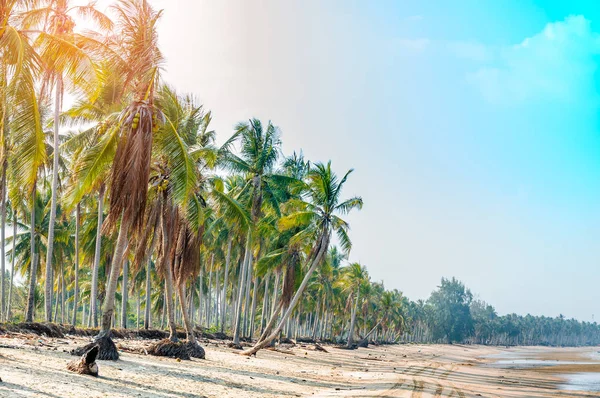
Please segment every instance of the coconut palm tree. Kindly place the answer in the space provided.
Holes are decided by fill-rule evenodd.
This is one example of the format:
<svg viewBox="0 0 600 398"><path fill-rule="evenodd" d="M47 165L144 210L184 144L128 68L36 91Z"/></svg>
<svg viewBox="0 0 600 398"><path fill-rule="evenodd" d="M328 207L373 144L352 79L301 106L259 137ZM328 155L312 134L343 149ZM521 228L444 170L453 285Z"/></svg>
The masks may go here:
<svg viewBox="0 0 600 398"><path fill-rule="evenodd" d="M251 355L268 345L279 333L295 308L307 285L313 273L322 263L328 250L332 232L336 233L341 246L345 252L349 252L351 248L351 242L347 233L349 228L349 224L336 214L346 214L352 210L362 208L363 200L359 197L355 197L345 200L341 200L341 191L352 170L348 171L340 181L331 168L331 161L326 164L316 163L308 174L307 190L305 195L308 201L296 201L295 205L299 210L282 218L278 223L283 230L301 226L303 230L296 235L297 239L314 242L306 261L308 269L278 325L270 335L261 337L253 348L243 351L243 355Z"/></svg>
<svg viewBox="0 0 600 398"><path fill-rule="evenodd" d="M117 141L115 136L110 134L109 126L117 122L121 110L126 106L127 94L125 90L125 74L115 64L108 62L101 62L99 66L99 72L102 77L101 82L97 89L97 97L92 100L79 100L63 115L66 122L74 124L92 124L90 127L79 133L72 135L62 146L64 151L72 154L72 180L67 193L67 202L69 206L78 206L83 197L97 192L97 223L90 295L90 312L93 327L98 327L98 310L97 306L98 288L98 275L101 252L102 237L101 228L103 224L106 183L110 170L110 162L114 157Z"/></svg>
<svg viewBox="0 0 600 398"><path fill-rule="evenodd" d="M5 240L6 200L7 182L11 185L9 196L16 203L25 198L33 198L39 170L45 161L46 153L42 128L40 110L36 93L36 78L41 69L41 62L19 20L19 15L28 7L35 6L38 2L25 0L5 0L0 8L0 162L2 178L0 188L0 204L2 216L0 228L1 239L0 252L0 272L5 273ZM5 305L5 285L3 279L0 283L0 304ZM35 286L35 273L31 285ZM35 298L32 290L29 297ZM11 156L16 152L19 156ZM35 201L31 199L32 206ZM31 320L28 315L27 320Z"/></svg>
<svg viewBox="0 0 600 398"><path fill-rule="evenodd" d="M85 6L71 5L69 0L49 0L41 7L28 10L22 15L23 25L28 29L39 29L36 45L45 68L43 84L43 91L54 86L53 147L58 155L59 141L60 116L65 86L73 90L77 89L89 95L94 92L94 83L97 79L96 69L91 55L103 48L103 44L89 33L83 34L75 32L75 24L74 15L85 17L97 23L100 28L108 30L112 29L113 24L111 20L95 8L93 2ZM45 317L47 322L52 321L52 262L54 243L54 235L57 201L59 156L54 156L52 170L52 199L48 237L49 241L46 261L45 306Z"/></svg>
<svg viewBox="0 0 600 398"><path fill-rule="evenodd" d="M282 200L281 187L290 184L298 183L295 179L284 175L274 173L274 168L279 157L281 144L278 128L269 122L265 129L259 119L252 119L247 122L239 123L236 127L236 132L225 144L222 149L222 165L233 172L240 173L245 177L245 183L236 199L247 202L253 226L246 231L245 252L240 274L233 344L239 346L241 326L242 307L245 293L249 290L250 274L251 270L254 228L260 218L264 202L277 211ZM236 155L231 149L232 144L240 140L240 156ZM248 309L248 301L245 308Z"/></svg>
<svg viewBox="0 0 600 398"><path fill-rule="evenodd" d="M111 174L109 180L110 205L108 214L103 227L105 231L113 231L119 228L103 306L101 329L96 341L100 344L99 359L118 359L118 353L110 337L110 329L114 312L116 288L126 248L131 236L135 236L143 228L150 171L153 139L162 122L163 115L155 105L155 97L162 59L157 40L156 24L162 13L154 10L146 0L122 0L113 8L117 15L117 26L119 30L118 55L113 61L124 68L125 87L131 87L133 101L108 125L105 138L89 151L99 154L101 161L91 161L85 166L86 174L93 176L98 174L104 167L112 161Z"/></svg>
<svg viewBox="0 0 600 398"><path fill-rule="evenodd" d="M348 348L352 348L354 342L353 338L356 320L357 311L360 305L361 293L361 287L369 282L368 279L368 274L365 267L358 263L353 263L344 268L344 276L345 288L349 293L348 300L351 307L350 327L348 332L347 345Z"/></svg>

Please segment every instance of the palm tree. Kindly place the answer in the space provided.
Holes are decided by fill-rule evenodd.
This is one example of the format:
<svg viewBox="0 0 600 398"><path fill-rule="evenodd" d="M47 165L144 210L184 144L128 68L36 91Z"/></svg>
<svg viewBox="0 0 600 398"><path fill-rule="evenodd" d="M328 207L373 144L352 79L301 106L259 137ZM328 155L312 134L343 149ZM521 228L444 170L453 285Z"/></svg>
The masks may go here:
<svg viewBox="0 0 600 398"><path fill-rule="evenodd" d="M45 161L46 153L36 90L35 78L39 73L41 67L39 58L31 44L26 32L19 25L18 15L29 6L35 5L36 1L26 0L5 0L0 8L0 161L2 177L0 189L2 218L1 222L0 271L4 276L5 266L5 234L6 194L7 182L12 185L9 194L14 204L25 198L34 198L35 185L39 170ZM4 278L0 284L0 303L5 307L5 286ZM34 292L30 291L30 298L34 299ZM11 157L11 151L20 155ZM10 167L8 181L5 175ZM35 273L31 285L35 286ZM28 315L27 320L32 321ZM9 134L10 130L15 135Z"/></svg>
<svg viewBox="0 0 600 398"><path fill-rule="evenodd" d="M97 51L104 46L97 40L92 38L90 34L84 35L75 32L75 21L71 15L75 14L92 19L102 28L108 30L112 29L112 21L96 9L92 3L86 6L71 6L69 0L48 0L44 7L36 8L26 11L22 17L24 26L28 28L39 28L40 30L36 43L40 50L40 56L46 68L43 89L47 86L54 86L55 91L54 104L53 137L53 146L55 150L53 158L52 197L50 219L48 235L49 242L46 261L45 304L45 317L47 322L52 322L52 264L58 188L59 143L60 116L64 92L65 84L70 87L81 89L89 94L93 92L96 78L96 69L90 56L93 51Z"/></svg>
<svg viewBox="0 0 600 398"><path fill-rule="evenodd" d="M115 64L104 62L99 65L101 78L101 83L97 89L97 97L93 100L81 100L65 113L65 118L72 123L94 123L91 127L71 137L62 145L67 153L73 153L72 160L73 177L67 197L69 206L78 205L84 196L97 191L97 223L94 258L90 295L90 313L93 327L98 327L98 275L100 260L102 239L101 228L103 224L106 183L110 169L110 162L114 157L117 141L108 126L117 122L121 110L126 106L125 75Z"/></svg>
<svg viewBox="0 0 600 398"><path fill-rule="evenodd" d="M340 245L345 252L349 252L351 248L351 242L347 233L349 227L348 223L339 217L336 213L345 214L356 208L361 209L363 202L360 196L341 201L341 191L348 177L353 170L348 171L340 181L331 169L331 161L326 164L316 163L308 174L306 197L311 201L297 201L298 211L282 218L278 223L283 230L302 226L302 231L297 234L297 238L313 242L313 247L307 258L308 269L300 285L275 330L269 335L260 339L253 348L243 351L243 355L251 355L268 345L279 333L295 308L307 285L313 273L321 264L328 250L332 232L336 232Z"/></svg>
<svg viewBox="0 0 600 398"><path fill-rule="evenodd" d="M368 283L368 274L365 267L358 263L353 263L344 269L344 276L346 288L349 292L349 296L348 299L350 304L353 301L351 312L350 325L347 341L347 347L352 349L353 343L353 338L357 312L359 306L360 300L361 287L367 283Z"/></svg>
<svg viewBox="0 0 600 398"><path fill-rule="evenodd" d="M156 188L155 205L161 208L160 217L162 245L161 271L164 275L167 292L166 302L170 331L169 338L173 341L177 340L174 317L173 288L176 287L186 327L188 342L195 343L195 337L186 306L185 284L188 278L198 272L201 237L207 215L205 210L207 181L201 171L214 165L216 154L205 134L210 119L206 119L201 106L197 105L191 96L181 97L169 86L161 86L156 99L157 106L162 109L165 122L156 132L154 170L150 179L152 187Z"/></svg>
<svg viewBox="0 0 600 398"><path fill-rule="evenodd" d="M269 122L265 129L257 118L238 124L234 135L227 141L222 150L222 164L232 171L243 174L245 178L245 183L236 199L246 198L249 205L252 225L256 225L260 218L263 204L265 202L278 211L281 198L277 196L279 186L295 181L293 178L273 173L274 167L279 157L280 145L279 133L277 128ZM245 252L240 274L233 343L239 347L241 325L242 307L245 293L249 286L252 256L254 227L250 227L246 233ZM240 157L230 151L230 146L239 139L241 146ZM245 309L248 309L248 302Z"/></svg>
<svg viewBox="0 0 600 398"><path fill-rule="evenodd" d="M99 359L118 359L118 353L110 337L110 329L114 312L115 294L125 252L130 236L135 236L143 227L149 179L153 137L158 130L163 116L154 103L162 56L157 46L156 22L162 14L153 9L146 0L121 0L114 9L118 16L117 25L120 30L119 48L122 56L113 61L125 68L124 79L126 86L132 87L133 100L107 128L106 138L89 150L94 153L103 154L102 162L91 162L86 167L87 175L98 175L100 169L112 159L112 166L109 184L110 194L110 209L103 228L107 231L115 230L118 225L118 234L104 301L101 328L96 340L100 345ZM109 148L114 148L116 142L116 147L113 157Z"/></svg>

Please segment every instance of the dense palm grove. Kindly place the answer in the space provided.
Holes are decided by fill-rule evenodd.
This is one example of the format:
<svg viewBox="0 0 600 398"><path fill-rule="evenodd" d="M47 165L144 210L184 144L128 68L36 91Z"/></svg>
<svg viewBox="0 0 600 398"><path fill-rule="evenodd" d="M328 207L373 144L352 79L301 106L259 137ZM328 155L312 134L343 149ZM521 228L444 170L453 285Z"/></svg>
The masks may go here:
<svg viewBox="0 0 600 398"><path fill-rule="evenodd" d="M444 291L446 280L427 302L414 302L372 280L364 266L346 261L352 245L344 215L363 206L361 197L347 197L343 188L352 171L337 175L330 163L310 162L300 153L282 155L280 131L274 124L251 119L238 123L222 146L216 146L216 133L210 129L211 115L192 95L177 92L162 79L164 61L158 46L156 27L161 15L144 0L120 0L110 10L110 18L90 5L81 7L64 0L0 0L0 199L1 203L0 294L2 321L57 322L99 329L97 337L109 339L111 327L168 329L171 341L177 341L176 327L184 327L188 342L195 343L197 329L230 335L235 345L248 338L257 342L248 355L282 337L343 341L350 347L361 341L460 341L491 344L583 344L599 342L597 325L561 319L508 316L498 317L492 307L473 301L463 285L460 305ZM95 30L77 29L78 20L95 25ZM65 94L76 100L63 110Z"/></svg>

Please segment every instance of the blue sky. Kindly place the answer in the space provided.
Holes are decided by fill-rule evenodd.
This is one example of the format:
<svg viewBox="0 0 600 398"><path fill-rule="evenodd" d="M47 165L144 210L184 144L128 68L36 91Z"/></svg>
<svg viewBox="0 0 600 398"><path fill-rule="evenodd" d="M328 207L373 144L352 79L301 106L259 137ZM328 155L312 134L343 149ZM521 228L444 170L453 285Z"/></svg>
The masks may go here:
<svg viewBox="0 0 600 398"><path fill-rule="evenodd" d="M237 121L256 116L281 126L285 153L300 149L312 160L330 160L340 174L352 166L356 169L347 187L347 195L361 194L366 202L363 211L350 217L354 247L350 259L366 264L373 279L385 281L387 288L397 288L413 299L426 298L444 276L461 278L478 296L496 306L497 311L565 316L588 320L600 312L600 266L600 140L597 111L599 103L597 61L600 50L600 8L592 1L465 0L447 1L331 1L154 0L155 6L166 9L160 26L161 42L167 59L166 78L180 90L195 93L212 113L220 141L227 139Z"/></svg>

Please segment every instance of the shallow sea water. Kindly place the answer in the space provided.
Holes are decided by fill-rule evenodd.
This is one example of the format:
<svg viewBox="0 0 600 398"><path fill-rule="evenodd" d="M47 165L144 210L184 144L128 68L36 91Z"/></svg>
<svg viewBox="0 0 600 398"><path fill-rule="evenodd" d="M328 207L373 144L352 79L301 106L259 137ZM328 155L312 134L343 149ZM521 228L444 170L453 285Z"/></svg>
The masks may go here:
<svg viewBox="0 0 600 398"><path fill-rule="evenodd" d="M523 369L537 367L544 367L560 365L600 364L600 352L595 352L588 354L592 361L571 361L549 360L543 360L535 358L535 353L511 352L500 353L489 357L496 359L496 361L488 366L510 369ZM592 372L582 372L580 373L575 373L557 374L566 381L558 385L561 390L600 392L600 373Z"/></svg>

